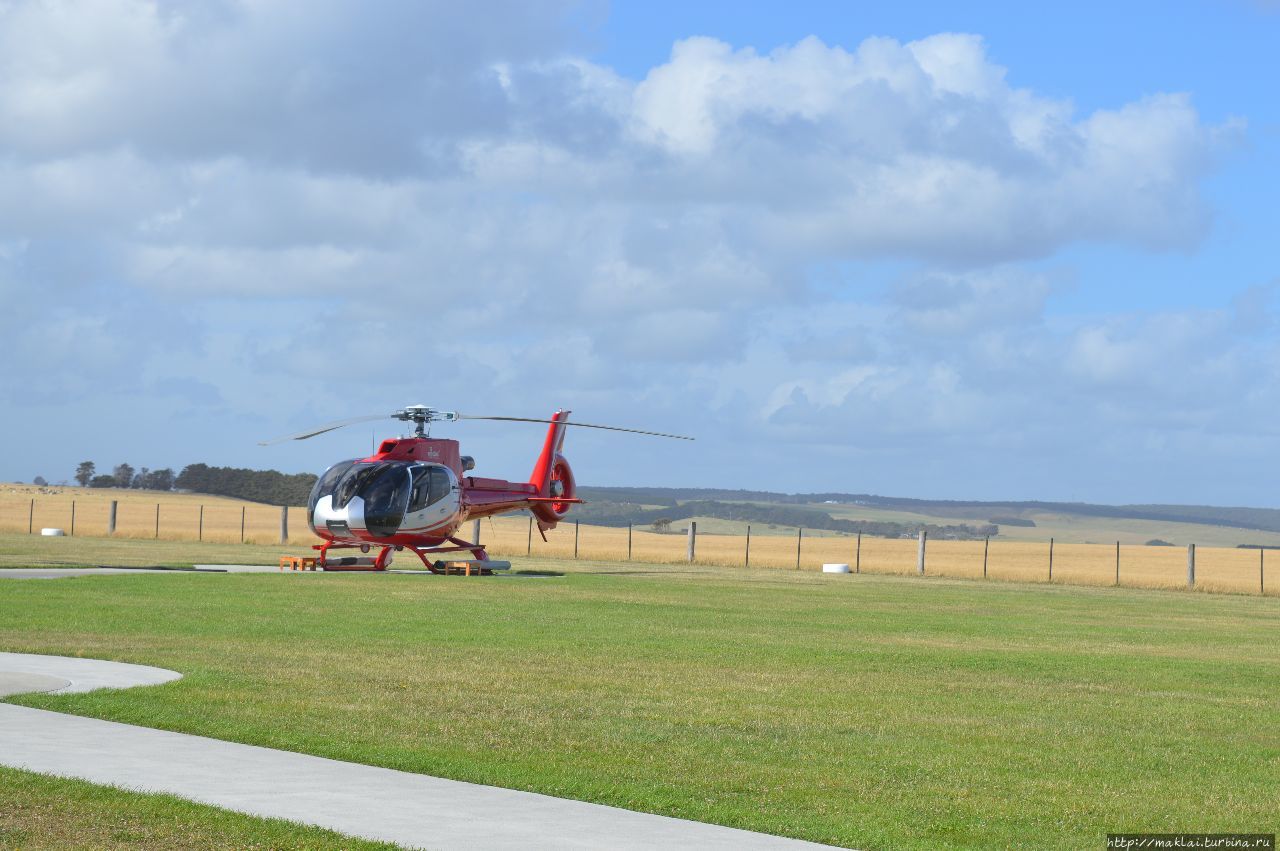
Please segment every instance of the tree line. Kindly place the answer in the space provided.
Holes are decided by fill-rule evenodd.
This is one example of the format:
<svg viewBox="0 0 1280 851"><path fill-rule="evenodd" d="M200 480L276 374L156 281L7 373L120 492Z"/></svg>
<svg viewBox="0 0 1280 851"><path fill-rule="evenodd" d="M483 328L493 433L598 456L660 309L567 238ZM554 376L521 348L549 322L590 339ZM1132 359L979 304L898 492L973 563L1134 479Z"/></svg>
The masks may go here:
<svg viewBox="0 0 1280 851"><path fill-rule="evenodd" d="M124 463L115 466L111 473L99 474L94 461L83 461L78 465L74 478L82 487L140 489L167 491L174 489L176 478L172 469L168 468L154 470L144 467L137 470L130 464Z"/></svg>
<svg viewBox="0 0 1280 851"><path fill-rule="evenodd" d="M276 505L304 505L318 476L309 473L285 474L275 470L254 470L242 468L215 467L200 463L188 465L176 474L169 468L151 470L145 467L138 469L127 463L116 465L109 474L98 474L95 462L85 461L79 464L74 478L81 486L95 488L120 488L165 491L177 490L231 497Z"/></svg>

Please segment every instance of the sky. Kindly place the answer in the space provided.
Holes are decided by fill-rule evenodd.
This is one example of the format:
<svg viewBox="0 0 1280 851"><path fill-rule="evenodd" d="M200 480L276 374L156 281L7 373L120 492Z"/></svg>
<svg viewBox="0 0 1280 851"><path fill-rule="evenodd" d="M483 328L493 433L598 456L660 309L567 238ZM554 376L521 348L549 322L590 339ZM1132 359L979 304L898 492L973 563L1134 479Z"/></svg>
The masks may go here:
<svg viewBox="0 0 1280 851"><path fill-rule="evenodd" d="M857 492L950 499L1024 499L1280 506L1280 261L1275 250L1280 188L1280 4L1252 1L1059 4L966 3L384 2L0 3L0 334L8 368L0 372L0 480L70 480L79 461L177 469L192 462L314 473L402 430L394 421L263 448L257 442L334 420L420 404L477 415L544 416L563 406L577 420L694 435L691 443L578 429L565 445L580 484ZM435 427L477 458L476 475L525 479L543 437L538 426L479 422Z"/></svg>

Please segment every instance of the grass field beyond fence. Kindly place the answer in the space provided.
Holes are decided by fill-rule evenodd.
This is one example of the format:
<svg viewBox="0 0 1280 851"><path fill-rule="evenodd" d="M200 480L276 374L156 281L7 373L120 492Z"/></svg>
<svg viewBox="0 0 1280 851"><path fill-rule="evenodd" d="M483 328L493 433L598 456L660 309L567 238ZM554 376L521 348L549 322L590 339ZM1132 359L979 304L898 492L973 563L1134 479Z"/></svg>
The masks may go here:
<svg viewBox="0 0 1280 851"><path fill-rule="evenodd" d="M0 494L0 532L39 532L42 527L58 527L79 536L105 537L110 502L118 501L116 537L279 545L280 507L206 495L70 488L40 489L9 484ZM646 527L625 528L578 525L571 519L548 533L545 542L525 516L505 516L482 521L481 539L493 555L591 559L614 561L630 561L675 564L687 562L687 535L680 533L658 533ZM749 566L814 571L826 563L847 563L863 573L911 575L917 571L917 540L875 538L827 533L800 535L797 564L797 536L762 527L750 537ZM980 541L929 540L926 549L927 574L979 580L985 576L991 580L1049 582L1050 542L1006 541L996 538L988 544ZM1280 553L1254 549L1197 547L1196 586L1197 590L1239 593L1280 593ZM1186 588L1188 551L1183 547L1124 545L1119 548L1119 585L1150 588ZM1109 585L1117 583L1117 545L1055 542L1053 546L1053 582L1066 584ZM748 556L746 535L697 535L696 564L745 567ZM289 508L287 545L301 551L317 542L308 527L304 507Z"/></svg>

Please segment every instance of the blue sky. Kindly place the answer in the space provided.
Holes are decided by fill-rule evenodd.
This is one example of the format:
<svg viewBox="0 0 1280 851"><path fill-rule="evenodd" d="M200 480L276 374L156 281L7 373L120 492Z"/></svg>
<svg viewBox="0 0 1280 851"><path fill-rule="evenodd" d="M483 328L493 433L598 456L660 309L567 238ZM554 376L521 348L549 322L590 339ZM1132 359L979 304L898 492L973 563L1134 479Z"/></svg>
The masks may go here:
<svg viewBox="0 0 1280 851"><path fill-rule="evenodd" d="M942 497L1280 505L1266 474L1280 458L1280 268L1273 248L1280 169L1280 12L1273 3L977 4L694 3L382 4L374 15L350 3L150 5L116 0L92 5L0 4L0 329L15 367L0 379L6 416L0 479L68 479L80 459L155 467L203 462L311 472L368 449L365 428L264 450L255 441L325 421L419 402L466 412L539 416L565 405L583 420L695 434L693 446L577 431L569 454L583 483L744 487ZM477 423L452 430L489 476L523 477L539 442L537 431Z"/></svg>

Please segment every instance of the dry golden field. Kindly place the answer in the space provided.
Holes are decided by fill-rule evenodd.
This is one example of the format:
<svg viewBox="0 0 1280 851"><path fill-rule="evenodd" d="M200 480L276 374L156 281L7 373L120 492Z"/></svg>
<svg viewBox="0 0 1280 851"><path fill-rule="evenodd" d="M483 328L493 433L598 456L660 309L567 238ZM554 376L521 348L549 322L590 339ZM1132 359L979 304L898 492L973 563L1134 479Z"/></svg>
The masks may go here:
<svg viewBox="0 0 1280 851"><path fill-rule="evenodd" d="M916 574L918 541L863 536L859 555L856 537L804 537L800 543L800 570L820 570L823 563L845 563L866 573ZM1259 550L1199 547L1196 559L1197 588L1202 590L1258 593L1260 558L1269 557L1274 578L1267 583L1268 594L1280 588L1280 552L1261 555ZM480 537L494 555L525 555L571 558L574 554L575 525L570 521L547 533L546 543L533 528L531 544L529 520L522 517L502 517L483 521ZM1156 588L1186 587L1187 550L1183 547L1120 546L1120 581L1123 585ZM1070 584L1111 585L1116 577L1116 546L1056 543L1053 549L1053 581ZM991 541L987 562L987 578L1014 581L1048 582L1049 543ZM928 541L926 551L926 574L959 578L983 578L983 541ZM631 559L638 562L683 563L687 557L687 536L680 533L661 534L637 528L631 532ZM628 558L628 529L582 525L578 529L578 558L616 561ZM752 535L749 565L794 570L797 564L797 541L794 536ZM746 562L746 536L698 534L695 561L700 564L740 566Z"/></svg>
<svg viewBox="0 0 1280 851"><path fill-rule="evenodd" d="M54 525L80 536L105 536L110 501L118 500L116 538L152 538L233 543L243 542L266 545L279 543L279 507L207 495L0 485L0 531L24 532ZM814 571L827 562L847 563L867 573L915 574L918 541L863 536L859 553L855 536L805 536L800 543L800 569ZM1197 589L1258 594L1260 587L1260 563L1275 578L1266 580L1267 594L1280 593L1280 553L1221 547L1200 547L1197 551ZM481 539L495 556L527 555L571 559L575 552L575 524L570 520L548 534L546 543L524 516L507 516L482 521ZM1185 588L1187 552L1184 547L1154 547L1126 544L1119 551L1121 585L1156 588ZM1109 586L1116 581L1117 550L1114 544L1058 543L1053 550L1053 582ZM987 577L996 580L1049 582L1049 542L992 540L987 558ZM926 574L960 578L983 578L983 541L936 541L927 544ZM631 532L630 558L635 562L685 563L688 537L680 533L661 534L639 527ZM623 561L628 558L628 529L581 525L577 530L577 556L585 560ZM794 570L797 565L797 543L795 535L752 534L749 565ZM696 558L698 564L742 566L746 559L746 536L699 533ZM289 508L289 545L301 547L314 544L302 507Z"/></svg>
<svg viewBox="0 0 1280 851"><path fill-rule="evenodd" d="M75 487L39 487L8 484L0 486L0 531L25 532L30 528L36 535L44 527L62 528L70 534L88 536L106 536L110 502L118 500L116 538L157 538L171 540L203 540L211 542L273 544L279 543L280 507L208 495L137 490L91 489ZM310 543L315 539L307 526L305 509L293 506L288 513L289 543Z"/></svg>

